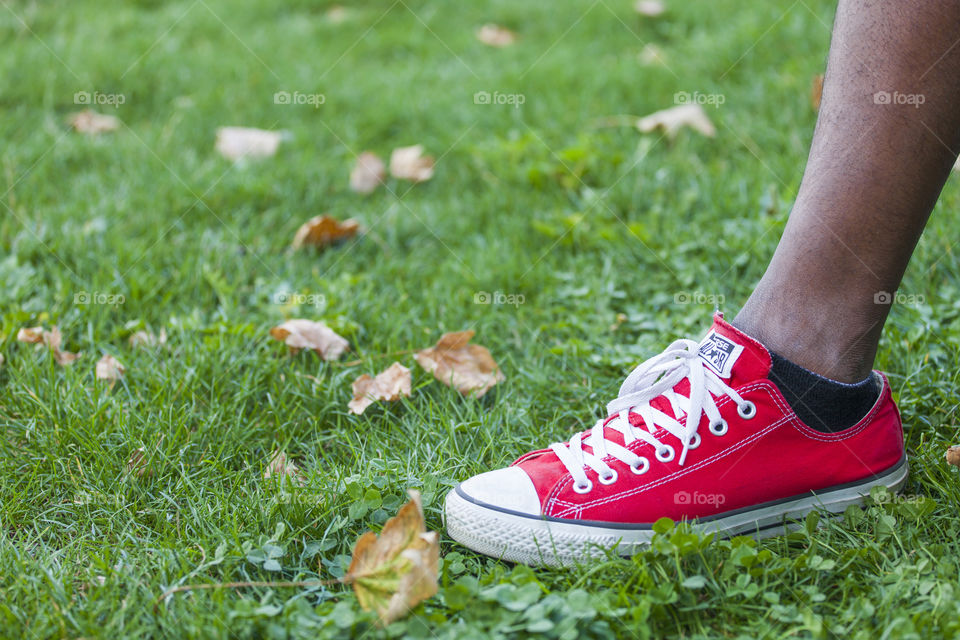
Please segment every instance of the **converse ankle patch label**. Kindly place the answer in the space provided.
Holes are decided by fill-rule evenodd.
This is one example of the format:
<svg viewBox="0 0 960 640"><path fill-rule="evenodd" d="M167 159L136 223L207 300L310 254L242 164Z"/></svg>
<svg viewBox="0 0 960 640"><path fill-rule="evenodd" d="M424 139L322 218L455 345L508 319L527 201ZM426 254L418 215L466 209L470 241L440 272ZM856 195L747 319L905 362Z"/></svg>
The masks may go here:
<svg viewBox="0 0 960 640"><path fill-rule="evenodd" d="M735 363L745 348L711 330L700 344L697 355L718 375L724 378L729 378Z"/></svg>

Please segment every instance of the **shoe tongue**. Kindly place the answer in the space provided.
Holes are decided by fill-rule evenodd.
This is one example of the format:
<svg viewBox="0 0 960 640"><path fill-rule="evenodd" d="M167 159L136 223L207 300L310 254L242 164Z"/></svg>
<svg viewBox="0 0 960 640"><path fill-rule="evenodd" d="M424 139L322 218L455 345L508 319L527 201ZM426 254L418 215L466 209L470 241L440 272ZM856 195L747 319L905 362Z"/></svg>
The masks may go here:
<svg viewBox="0 0 960 640"><path fill-rule="evenodd" d="M724 320L722 312L715 312L713 325L699 346L699 357L730 386L735 388L747 383L768 377L772 363L769 351L759 342ZM662 396L651 400L651 406L673 417L673 412L667 399ZM624 442L623 435L609 427L604 427L604 438L623 446ZM684 378L672 389L679 394L687 397L690 391L689 382ZM628 418L633 427L644 428L642 416L634 412L630 412ZM584 450L592 453L592 447L584 444ZM583 432L584 440L589 436L590 432ZM611 420L616 416L609 416L607 422ZM554 455L552 463L558 462Z"/></svg>
<svg viewBox="0 0 960 640"><path fill-rule="evenodd" d="M759 342L724 320L722 312L717 312L714 317L714 324L700 344L699 355L709 368L722 378L731 386L735 387L768 376L771 365L771 358L767 349Z"/></svg>
<svg viewBox="0 0 960 640"><path fill-rule="evenodd" d="M768 377L772 362L768 350L759 342L724 320L722 312L715 312L714 323L707 335L700 343L699 352L700 358L731 387L737 387L756 380ZM651 406L675 418L668 400L662 396L650 401ZM689 380L683 379L673 389L677 394L688 397L690 392ZM639 428L644 424L641 416L632 411L628 417L632 425ZM604 431L616 441L622 443L622 437L608 429Z"/></svg>

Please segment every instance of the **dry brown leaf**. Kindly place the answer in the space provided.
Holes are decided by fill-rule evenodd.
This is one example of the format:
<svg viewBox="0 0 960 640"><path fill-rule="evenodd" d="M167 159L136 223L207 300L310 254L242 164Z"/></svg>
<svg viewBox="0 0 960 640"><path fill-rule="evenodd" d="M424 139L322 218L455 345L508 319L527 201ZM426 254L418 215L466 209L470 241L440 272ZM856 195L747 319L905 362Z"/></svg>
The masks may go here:
<svg viewBox="0 0 960 640"><path fill-rule="evenodd" d="M350 189L355 192L365 194L373 192L384 180L386 176L386 167L383 161L374 153L368 151L360 154L357 158L356 163L350 174Z"/></svg>
<svg viewBox="0 0 960 640"><path fill-rule="evenodd" d="M344 7L340 5L334 5L327 10L326 15L327 20L334 24L339 24L347 20L351 13Z"/></svg>
<svg viewBox="0 0 960 640"><path fill-rule="evenodd" d="M668 138L673 139L681 128L686 126L694 129L706 136L713 137L717 132L700 104L684 104L656 112L638 120L636 126L641 132L648 133L660 128Z"/></svg>
<svg viewBox="0 0 960 640"><path fill-rule="evenodd" d="M285 452L278 450L274 450L263 473L263 478L268 479L275 477L283 481L288 481L299 486L303 486L307 481L295 463L287 458Z"/></svg>
<svg viewBox="0 0 960 640"><path fill-rule="evenodd" d="M269 157L275 154L284 136L283 132L262 130L262 129L243 127L222 127L217 129L215 147L220 154L229 160L239 160L250 157Z"/></svg>
<svg viewBox="0 0 960 640"><path fill-rule="evenodd" d="M641 15L649 17L656 17L664 13L665 9L665 5L658 0L637 0L634 5L635 12Z"/></svg>
<svg viewBox="0 0 960 640"><path fill-rule="evenodd" d="M480 27L476 33L476 38L481 42L489 46L502 48L513 44L517 38L516 34L512 31L497 24L489 23Z"/></svg>
<svg viewBox="0 0 960 640"><path fill-rule="evenodd" d="M639 57L642 64L650 66L653 65L658 65L662 66L666 64L666 56L661 48L654 44L651 43L644 46Z"/></svg>
<svg viewBox="0 0 960 640"><path fill-rule="evenodd" d="M813 77L811 85L810 98L811 105L814 110L819 110L822 94L824 78L824 74L818 74Z"/></svg>
<svg viewBox="0 0 960 640"><path fill-rule="evenodd" d="M628 320L628 316L623 313L618 313L615 318L614 323L610 325L609 330L612 332L617 331L622 324Z"/></svg>
<svg viewBox="0 0 960 640"><path fill-rule="evenodd" d="M325 360L337 360L349 346L348 341L337 334L324 323L303 319L292 319L270 329L270 334L273 338L285 342L291 349L295 353L304 348L311 349L317 353Z"/></svg>
<svg viewBox="0 0 960 640"><path fill-rule="evenodd" d="M54 355L55 361L62 366L66 366L70 365L79 358L81 354L58 349L54 349Z"/></svg>
<svg viewBox="0 0 960 640"><path fill-rule="evenodd" d="M167 337L165 329L161 328L159 335L156 335L151 332L145 330L141 330L134 333L129 337L129 345L133 348L149 348L166 345Z"/></svg>
<svg viewBox="0 0 960 640"><path fill-rule="evenodd" d="M949 464L960 467L960 445L954 445L949 447L946 451L946 460Z"/></svg>
<svg viewBox="0 0 960 640"><path fill-rule="evenodd" d="M360 605L365 610L373 610L378 614L380 623L384 626L405 615L420 602L435 595L438 589L439 537L437 532L426 530L419 492L413 490L409 491L411 500L402 507L397 514L386 522L379 537L372 532L365 533L356 541L350 566L341 581L352 585Z"/></svg>
<svg viewBox="0 0 960 640"><path fill-rule="evenodd" d="M302 224L295 234L292 244L292 249L298 249L309 246L322 248L357 235L360 228L359 223L351 219L341 222L327 214L316 216Z"/></svg>
<svg viewBox="0 0 960 640"><path fill-rule="evenodd" d="M415 182L423 182L428 180L433 176L434 166L434 157L422 155L424 150L422 144L394 149L390 159L390 173L394 178L409 180Z"/></svg>
<svg viewBox="0 0 960 640"><path fill-rule="evenodd" d="M92 135L96 135L117 130L121 126L121 121L116 117L112 115L98 113L89 109L72 115L69 122L75 131Z"/></svg>
<svg viewBox="0 0 960 640"><path fill-rule="evenodd" d="M127 462L126 469L128 475L134 475L138 477L144 477L145 475L149 475L149 468L144 447L140 447L132 452Z"/></svg>
<svg viewBox="0 0 960 640"><path fill-rule="evenodd" d="M125 371L125 367L113 356L109 354L105 354L96 364L95 369L95 373L96 379L110 381L115 381L122 377Z"/></svg>
<svg viewBox="0 0 960 640"><path fill-rule="evenodd" d="M42 326L29 328L25 327L18 330L17 337L17 341L30 344L37 344L43 341L43 335L44 331Z"/></svg>
<svg viewBox="0 0 960 640"><path fill-rule="evenodd" d="M55 360L59 365L66 366L72 364L75 360L79 358L79 354L60 349L62 342L62 335L58 327L54 326L48 332L41 326L30 328L22 328L18 331L17 338L18 341L30 344L43 344L53 352Z"/></svg>
<svg viewBox="0 0 960 640"><path fill-rule="evenodd" d="M409 369L395 361L392 365L374 377L364 374L358 377L352 384L353 398L348 404L350 412L359 415L363 413L367 407L377 401L395 401L401 397L409 397L411 393L411 373Z"/></svg>
<svg viewBox="0 0 960 640"><path fill-rule="evenodd" d="M62 334L57 326L53 326L50 331L43 330L42 337L43 343L49 348L54 351L59 351L62 343Z"/></svg>
<svg viewBox="0 0 960 640"><path fill-rule="evenodd" d="M80 354L61 349L62 339L62 334L57 326L53 326L50 331L43 331L43 341L46 346L53 351L55 361L62 366L67 366L71 364L80 357Z"/></svg>
<svg viewBox="0 0 960 640"><path fill-rule="evenodd" d="M483 396L491 388L498 383L504 381L505 377L492 357L488 349L482 346L468 343L476 333L472 330L444 334L435 346L418 352L414 356L419 365L431 373L440 381L456 389L464 395L472 395L478 398Z"/></svg>

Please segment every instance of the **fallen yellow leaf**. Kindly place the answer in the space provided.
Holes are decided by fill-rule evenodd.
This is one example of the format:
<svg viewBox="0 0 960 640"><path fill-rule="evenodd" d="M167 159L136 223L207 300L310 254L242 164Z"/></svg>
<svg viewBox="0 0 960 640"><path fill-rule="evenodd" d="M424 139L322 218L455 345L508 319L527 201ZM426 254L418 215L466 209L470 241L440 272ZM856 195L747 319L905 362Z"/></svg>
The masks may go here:
<svg viewBox="0 0 960 640"><path fill-rule="evenodd" d="M348 404L350 412L359 415L363 413L367 407L377 401L395 401L401 397L409 397L411 393L411 373L409 369L395 361L392 365L374 377L364 374L358 377L352 384L353 398Z"/></svg>
<svg viewBox="0 0 960 640"><path fill-rule="evenodd" d="M373 192L383 181L386 175L386 168L384 162L374 153L368 151L360 154L357 158L356 163L351 172L350 177L350 189L355 192L365 194Z"/></svg>
<svg viewBox="0 0 960 640"><path fill-rule="evenodd" d="M365 610L375 610L383 626L405 615L420 602L436 594L438 589L439 537L436 531L426 531L419 491L410 490L411 500L402 507L397 514L386 522L379 537L372 532L365 533L357 541L354 547L352 561L341 582L352 585L360 605Z"/></svg>
<svg viewBox="0 0 960 640"><path fill-rule="evenodd" d="M88 109L75 114L71 117L69 122L75 131L92 135L96 135L117 130L121 126L121 121L113 115L101 114Z"/></svg>
<svg viewBox="0 0 960 640"><path fill-rule="evenodd" d="M312 349L325 360L337 360L349 346L348 341L337 334L324 323L303 319L292 319L270 329L270 335L275 339L285 342L291 349L295 353L304 348Z"/></svg>
<svg viewBox="0 0 960 640"><path fill-rule="evenodd" d="M284 136L284 132L262 130L262 129L243 127L222 127L217 129L215 147L220 154L229 160L239 160L250 157L267 157L275 155Z"/></svg>
<svg viewBox="0 0 960 640"><path fill-rule="evenodd" d="M95 377L100 380L115 381L122 377L125 371L125 367L113 356L109 354L105 354L96 364L95 369Z"/></svg>
<svg viewBox="0 0 960 640"><path fill-rule="evenodd" d="M341 222L327 214L316 216L302 224L295 234L292 244L293 249L298 249L309 246L322 248L356 235L360 228L358 223L351 219Z"/></svg>
<svg viewBox="0 0 960 640"><path fill-rule="evenodd" d="M434 347L417 352L414 357L420 366L432 373L440 381L456 389L463 394L481 398L491 388L498 383L504 381L505 377L492 357L488 349L482 346L468 343L476 333L472 330L444 334Z"/></svg>
<svg viewBox="0 0 960 640"><path fill-rule="evenodd" d="M513 44L516 40L516 34L510 30L497 24L488 23L480 27L476 32L476 36L479 41L489 46L502 48Z"/></svg>
<svg viewBox="0 0 960 640"><path fill-rule="evenodd" d="M685 126L692 128L706 136L713 137L717 131L700 104L683 104L678 106L655 112L638 120L636 126L641 132L648 133L660 128L668 138L673 139L681 127Z"/></svg>
<svg viewBox="0 0 960 640"><path fill-rule="evenodd" d="M414 145L407 147L403 147L393 150L390 160L390 173L394 178L409 180L417 183L427 181L433 176L434 166L434 157L422 155L424 150L422 145Z"/></svg>

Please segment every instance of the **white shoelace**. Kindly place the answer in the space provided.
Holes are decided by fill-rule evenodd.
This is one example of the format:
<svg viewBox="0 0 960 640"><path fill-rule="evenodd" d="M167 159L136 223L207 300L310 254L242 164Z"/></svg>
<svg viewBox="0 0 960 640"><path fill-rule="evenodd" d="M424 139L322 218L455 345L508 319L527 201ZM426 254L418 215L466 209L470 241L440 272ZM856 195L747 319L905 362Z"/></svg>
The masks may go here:
<svg viewBox="0 0 960 640"><path fill-rule="evenodd" d="M617 480L617 473L604 460L608 455L627 464L632 472L639 475L649 470L650 461L625 448L635 441L641 440L655 447L655 457L661 462L670 462L675 456L674 448L653 436L661 427L674 436L683 444L678 465L684 465L687 452L698 447L701 439L697 431L703 413L708 417L711 432L718 436L726 432L727 426L717 407L717 398L726 395L736 402L740 416L747 419L757 414L753 402L745 400L706 364L698 355L699 344L692 340L677 340L662 353L646 361L634 369L622 384L617 398L607 405L608 418L599 420L584 440L580 432L568 442L551 444L551 448L574 478L574 491L587 493L593 486L586 473L587 468L594 469L602 484L611 484ZM661 396L667 399L676 418L686 415L685 424L650 405L650 401ZM689 380L689 397L685 397L672 389L683 379ZM604 437L605 428L620 433L624 445ZM631 412L640 415L644 424L640 427L633 426L628 419ZM583 446L589 446L592 451L587 453Z"/></svg>

